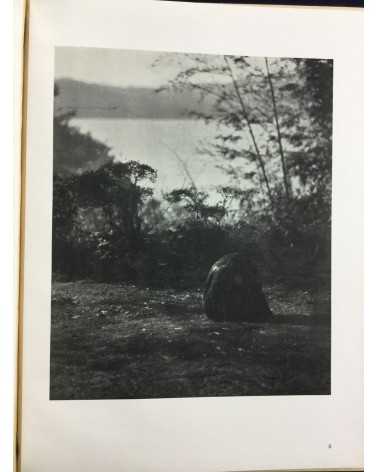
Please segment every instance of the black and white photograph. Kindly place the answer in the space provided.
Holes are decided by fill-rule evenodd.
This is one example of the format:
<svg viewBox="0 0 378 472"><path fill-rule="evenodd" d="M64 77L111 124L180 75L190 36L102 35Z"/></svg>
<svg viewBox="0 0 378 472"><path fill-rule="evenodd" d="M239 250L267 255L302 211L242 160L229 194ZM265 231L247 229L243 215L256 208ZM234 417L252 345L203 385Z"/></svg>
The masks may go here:
<svg viewBox="0 0 378 472"><path fill-rule="evenodd" d="M331 395L331 277L333 62L331 58L254 57L238 55L68 47L55 47L53 142L52 246L50 400L85 400L300 395Z"/></svg>

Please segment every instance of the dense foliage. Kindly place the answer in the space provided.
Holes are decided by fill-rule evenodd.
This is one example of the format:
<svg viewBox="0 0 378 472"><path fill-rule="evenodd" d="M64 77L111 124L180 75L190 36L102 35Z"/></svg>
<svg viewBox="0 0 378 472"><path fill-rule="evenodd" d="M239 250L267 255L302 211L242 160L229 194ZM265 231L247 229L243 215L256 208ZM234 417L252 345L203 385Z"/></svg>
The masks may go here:
<svg viewBox="0 0 378 472"><path fill-rule="evenodd" d="M147 286L198 287L204 283L208 269L216 259L231 251L246 251L252 254L266 276L273 279L288 278L293 280L329 278L330 270L332 128L332 60L264 60L252 62L245 56L190 56L191 66L186 61L179 74L166 86L182 90L192 89L201 100L212 96L214 113L206 116L196 112L197 119L218 123L219 132L216 139L202 146L200 158L215 157L229 177L229 185L217 189L217 201L208 189L198 189L192 177L190 187L174 189L158 200L153 192L158 173L149 166L133 160L118 163L107 146L69 124L73 114L56 114L54 121L54 201L53 224L53 270L56 276L69 279L88 278L104 281L125 281Z"/></svg>

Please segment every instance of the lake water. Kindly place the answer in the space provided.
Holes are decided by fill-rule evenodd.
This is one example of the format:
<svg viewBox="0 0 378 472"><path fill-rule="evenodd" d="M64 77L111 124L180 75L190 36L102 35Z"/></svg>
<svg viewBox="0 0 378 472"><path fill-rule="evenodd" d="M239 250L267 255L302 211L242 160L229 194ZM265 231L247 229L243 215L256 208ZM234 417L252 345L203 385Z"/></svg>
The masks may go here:
<svg viewBox="0 0 378 472"><path fill-rule="evenodd" d="M92 136L108 145L116 157L121 160L135 160L149 165L158 171L158 179L156 185L157 190L168 190L190 185L190 181L180 160L184 162L197 187L210 189L218 185L225 185L229 182L229 178L224 171L217 168L222 161L210 156L201 155L198 151L199 146L206 140L211 140L218 132L215 125L206 125L198 120L182 120L108 119L80 119L72 119L72 124L77 127L83 132L89 132Z"/></svg>

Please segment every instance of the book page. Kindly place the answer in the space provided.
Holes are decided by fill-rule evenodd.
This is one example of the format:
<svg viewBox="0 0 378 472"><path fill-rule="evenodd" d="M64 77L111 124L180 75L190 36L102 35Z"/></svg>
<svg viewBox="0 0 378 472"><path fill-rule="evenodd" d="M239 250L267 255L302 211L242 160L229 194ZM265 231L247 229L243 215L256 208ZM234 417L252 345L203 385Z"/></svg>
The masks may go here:
<svg viewBox="0 0 378 472"><path fill-rule="evenodd" d="M22 388L21 471L105 470L120 471L192 470L217 471L362 468L362 9L199 4L144 1L136 3L117 0L88 2L31 0L28 58Z"/></svg>

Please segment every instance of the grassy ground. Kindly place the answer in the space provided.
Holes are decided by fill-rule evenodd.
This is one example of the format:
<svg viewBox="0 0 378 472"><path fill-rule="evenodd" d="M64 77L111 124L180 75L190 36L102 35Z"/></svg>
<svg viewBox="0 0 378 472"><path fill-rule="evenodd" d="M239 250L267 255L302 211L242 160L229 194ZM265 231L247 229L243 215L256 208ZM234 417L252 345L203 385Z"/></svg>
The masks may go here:
<svg viewBox="0 0 378 472"><path fill-rule="evenodd" d="M52 297L51 366L50 399L98 399L254 395L328 394L330 390L330 323L307 323L313 310L314 300L309 290L288 290L281 286L273 286L266 289L268 300L274 313L279 314L280 323L217 323L208 320L203 313L201 291L152 290L137 288L133 286L84 282L54 282Z"/></svg>

